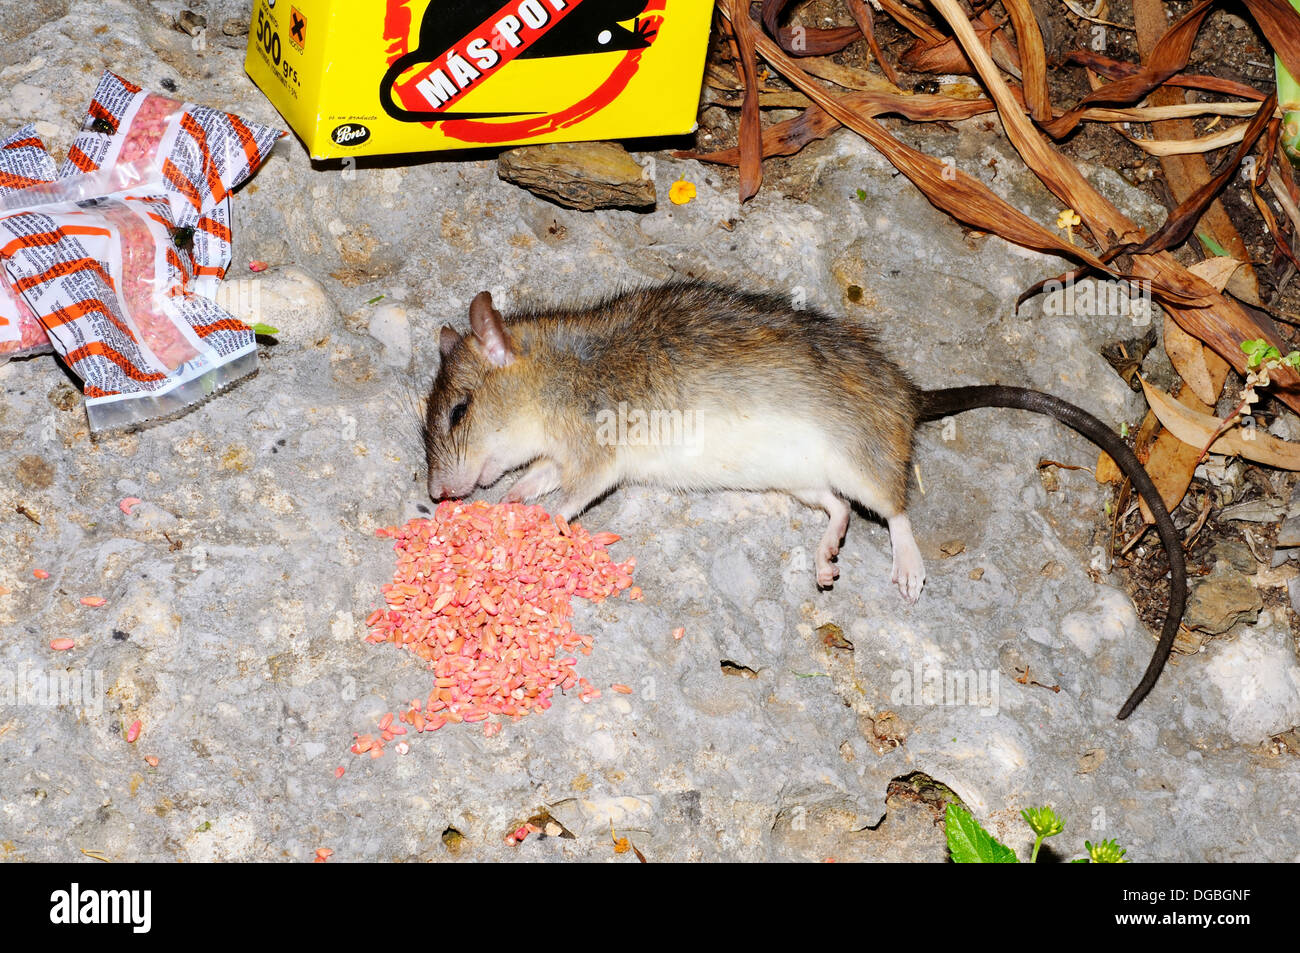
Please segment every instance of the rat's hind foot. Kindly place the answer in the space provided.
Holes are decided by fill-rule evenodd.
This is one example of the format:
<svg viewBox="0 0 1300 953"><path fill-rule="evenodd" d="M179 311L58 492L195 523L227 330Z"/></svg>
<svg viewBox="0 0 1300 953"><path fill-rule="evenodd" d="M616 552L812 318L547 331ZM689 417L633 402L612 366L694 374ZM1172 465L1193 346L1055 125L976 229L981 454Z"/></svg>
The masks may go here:
<svg viewBox="0 0 1300 953"><path fill-rule="evenodd" d="M830 588L839 574L839 569L831 562L837 555L849 522L850 508L846 502L829 490L817 491L806 491L795 494L798 499L808 505L822 508L828 513L830 520L817 549L816 558L816 583L819 588Z"/></svg>
<svg viewBox="0 0 1300 953"><path fill-rule="evenodd" d="M915 541L908 517L901 513L887 520L890 533L893 556L891 580L897 584L901 593L909 602L914 603L918 600L925 580L925 571L922 557Z"/></svg>

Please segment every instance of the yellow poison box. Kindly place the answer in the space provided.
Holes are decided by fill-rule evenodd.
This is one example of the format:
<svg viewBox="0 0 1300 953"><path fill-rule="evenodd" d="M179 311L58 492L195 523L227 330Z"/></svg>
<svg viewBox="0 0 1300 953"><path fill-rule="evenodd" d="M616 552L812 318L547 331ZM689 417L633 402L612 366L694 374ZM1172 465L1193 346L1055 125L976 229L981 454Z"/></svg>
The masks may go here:
<svg viewBox="0 0 1300 953"><path fill-rule="evenodd" d="M597 140L685 133L694 129L713 0L254 0L245 69L304 141L314 159L564 141Z"/></svg>

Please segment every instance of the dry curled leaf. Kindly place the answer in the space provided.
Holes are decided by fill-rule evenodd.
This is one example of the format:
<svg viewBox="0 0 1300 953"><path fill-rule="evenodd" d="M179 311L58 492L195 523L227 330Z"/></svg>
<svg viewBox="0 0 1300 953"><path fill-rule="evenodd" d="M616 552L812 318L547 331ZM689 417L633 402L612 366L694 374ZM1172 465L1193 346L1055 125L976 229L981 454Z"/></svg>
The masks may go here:
<svg viewBox="0 0 1300 953"><path fill-rule="evenodd" d="M1264 464L1290 470L1300 470L1300 444L1288 442L1255 428L1234 427L1215 439L1209 450L1214 453L1239 456ZM1223 422L1212 415L1199 413L1181 404L1170 395L1143 380L1143 387L1148 403L1164 427L1181 441L1199 452L1220 428Z"/></svg>
<svg viewBox="0 0 1300 953"><path fill-rule="evenodd" d="M1123 473L1107 453L1100 451L1095 471L1096 482L1100 484L1111 484L1120 482L1125 478Z"/></svg>
<svg viewBox="0 0 1300 953"><path fill-rule="evenodd" d="M758 29L748 15L749 0L727 0L729 16L739 53L739 64L745 89L739 127L740 177L739 191L741 203L747 201L757 193L762 181L762 134L757 92L758 87L756 58L754 44Z"/></svg>
<svg viewBox="0 0 1300 953"><path fill-rule="evenodd" d="M1159 156L1166 156L1208 153L1241 141L1248 126L1243 123L1208 135L1186 139L1145 139L1125 135L1131 143L1150 155Z"/></svg>
<svg viewBox="0 0 1300 953"><path fill-rule="evenodd" d="M1199 400L1208 405L1213 405L1217 397L1217 390L1205 362L1205 350L1200 341L1183 331L1167 314L1164 319L1164 342L1167 355L1176 370Z"/></svg>

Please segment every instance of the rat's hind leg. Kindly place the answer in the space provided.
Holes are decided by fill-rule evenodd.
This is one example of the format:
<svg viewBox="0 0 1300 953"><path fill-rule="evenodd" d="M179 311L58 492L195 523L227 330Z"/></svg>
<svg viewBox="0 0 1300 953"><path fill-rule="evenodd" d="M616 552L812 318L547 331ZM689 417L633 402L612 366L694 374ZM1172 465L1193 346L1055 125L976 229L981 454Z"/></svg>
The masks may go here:
<svg viewBox="0 0 1300 953"><path fill-rule="evenodd" d="M914 603L918 600L925 580L925 570L922 557L914 537L908 516L901 512L887 519L890 534L893 557L891 580L897 584L901 592L908 601Z"/></svg>
<svg viewBox="0 0 1300 953"><path fill-rule="evenodd" d="M828 490L801 491L794 494L796 498L807 505L824 509L831 519L819 544L816 556L816 584L822 588L830 588L840 572L830 561L837 555L849 522L850 508L845 500Z"/></svg>
<svg viewBox="0 0 1300 953"><path fill-rule="evenodd" d="M889 528L893 557L891 579L909 602L917 602L925 580L925 570L922 557L914 537L909 519L904 511L905 485L901 485L893 494L884 492L869 479L850 474L845 480L836 483L837 488L846 495L885 518Z"/></svg>

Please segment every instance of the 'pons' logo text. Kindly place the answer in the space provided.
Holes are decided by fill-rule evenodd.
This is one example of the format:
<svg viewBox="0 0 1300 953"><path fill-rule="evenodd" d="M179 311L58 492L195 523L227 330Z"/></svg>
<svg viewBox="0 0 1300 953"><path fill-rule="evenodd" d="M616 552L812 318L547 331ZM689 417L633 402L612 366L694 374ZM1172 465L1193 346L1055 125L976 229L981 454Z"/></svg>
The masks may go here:
<svg viewBox="0 0 1300 953"><path fill-rule="evenodd" d="M50 922L54 924L131 924L134 933L149 933L151 925L151 890L93 890L81 891L75 881L69 890L58 890L51 894Z"/></svg>

